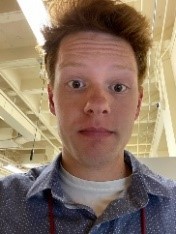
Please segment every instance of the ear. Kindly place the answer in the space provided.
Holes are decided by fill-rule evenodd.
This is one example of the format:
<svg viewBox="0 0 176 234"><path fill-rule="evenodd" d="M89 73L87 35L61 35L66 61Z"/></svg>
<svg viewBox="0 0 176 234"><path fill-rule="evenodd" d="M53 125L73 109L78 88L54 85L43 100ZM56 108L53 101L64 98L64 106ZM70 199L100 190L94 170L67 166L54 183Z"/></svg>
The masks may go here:
<svg viewBox="0 0 176 234"><path fill-rule="evenodd" d="M48 93L49 107L50 111L53 115L57 115L55 113L55 109L53 97L53 86L50 84L48 84L47 89Z"/></svg>
<svg viewBox="0 0 176 234"><path fill-rule="evenodd" d="M138 101L135 115L135 121L138 117L140 112L143 96L143 88L141 85L138 90Z"/></svg>

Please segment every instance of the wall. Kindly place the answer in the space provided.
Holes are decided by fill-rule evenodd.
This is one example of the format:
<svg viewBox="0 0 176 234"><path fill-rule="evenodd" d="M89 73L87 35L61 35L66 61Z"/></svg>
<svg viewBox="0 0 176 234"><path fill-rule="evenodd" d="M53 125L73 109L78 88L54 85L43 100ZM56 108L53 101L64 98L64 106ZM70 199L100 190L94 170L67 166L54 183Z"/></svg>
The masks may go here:
<svg viewBox="0 0 176 234"><path fill-rule="evenodd" d="M168 178L176 180L176 157L167 157L163 158L140 158L139 161L146 165L153 171L160 175L164 176Z"/></svg>

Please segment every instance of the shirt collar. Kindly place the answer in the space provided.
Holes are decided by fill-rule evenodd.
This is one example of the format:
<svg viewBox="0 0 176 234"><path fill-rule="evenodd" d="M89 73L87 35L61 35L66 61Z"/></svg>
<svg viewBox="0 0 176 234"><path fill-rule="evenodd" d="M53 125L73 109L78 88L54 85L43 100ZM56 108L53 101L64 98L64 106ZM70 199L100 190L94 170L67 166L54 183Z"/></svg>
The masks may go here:
<svg viewBox="0 0 176 234"><path fill-rule="evenodd" d="M60 186L60 179L59 170L61 158L61 153L53 162L42 169L40 174L39 175L36 179L32 186L29 190L26 197L28 199L32 197L37 195L46 190L51 190L53 197L57 197L57 198L62 200L63 198L63 194L62 190ZM32 169L30 173L33 174L33 173ZM38 169L33 169L36 170Z"/></svg>
<svg viewBox="0 0 176 234"><path fill-rule="evenodd" d="M130 195L131 194L134 192L133 187L135 191L136 185L135 186L136 182L140 188L141 196L139 194L138 198L142 196L145 200L141 201L141 205L147 202L147 194L151 194L153 195L166 197L170 197L170 193L168 189L168 184L173 187L173 185L172 181L164 179L164 178L160 176L155 174L151 171L150 171L148 167L140 163L132 154L127 151L125 151L124 158L125 162L132 168L132 172L131 185L129 188ZM40 174L35 181L32 186L29 190L26 197L28 199L42 192L42 191L50 189L51 190L54 197L58 199L64 200L64 196L60 185L60 177L59 170L61 158L61 153L52 163L45 167L43 169ZM167 186L166 188L166 184L167 182ZM31 173L32 175L32 170Z"/></svg>

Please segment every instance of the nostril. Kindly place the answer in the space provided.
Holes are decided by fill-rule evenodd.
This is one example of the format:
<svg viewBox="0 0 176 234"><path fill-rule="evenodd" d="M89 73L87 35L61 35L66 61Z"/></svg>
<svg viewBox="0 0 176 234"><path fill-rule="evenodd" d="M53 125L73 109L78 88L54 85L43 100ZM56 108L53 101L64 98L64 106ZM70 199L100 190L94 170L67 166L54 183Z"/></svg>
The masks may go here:
<svg viewBox="0 0 176 234"><path fill-rule="evenodd" d="M109 111L106 109L102 109L101 107L97 108L95 107L93 108L86 108L84 109L85 113L92 115L96 115L99 114L97 115L104 114L108 114Z"/></svg>
<svg viewBox="0 0 176 234"><path fill-rule="evenodd" d="M91 109L90 109L86 112L90 114L94 113L95 112Z"/></svg>
<svg viewBox="0 0 176 234"><path fill-rule="evenodd" d="M109 112L106 110L105 110L101 113L106 114Z"/></svg>

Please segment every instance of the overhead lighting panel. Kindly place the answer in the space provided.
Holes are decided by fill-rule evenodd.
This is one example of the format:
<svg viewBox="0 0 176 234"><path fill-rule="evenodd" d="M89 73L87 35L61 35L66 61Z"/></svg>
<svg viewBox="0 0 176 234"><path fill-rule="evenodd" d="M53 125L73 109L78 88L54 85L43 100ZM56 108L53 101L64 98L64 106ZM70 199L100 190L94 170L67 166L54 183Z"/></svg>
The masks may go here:
<svg viewBox="0 0 176 234"><path fill-rule="evenodd" d="M17 1L31 28L34 34L37 41L38 45L43 45L44 43L44 38L41 32L41 28L42 29L44 25L50 25L50 21L49 16L42 0L17 0Z"/></svg>

